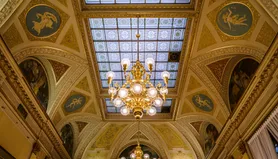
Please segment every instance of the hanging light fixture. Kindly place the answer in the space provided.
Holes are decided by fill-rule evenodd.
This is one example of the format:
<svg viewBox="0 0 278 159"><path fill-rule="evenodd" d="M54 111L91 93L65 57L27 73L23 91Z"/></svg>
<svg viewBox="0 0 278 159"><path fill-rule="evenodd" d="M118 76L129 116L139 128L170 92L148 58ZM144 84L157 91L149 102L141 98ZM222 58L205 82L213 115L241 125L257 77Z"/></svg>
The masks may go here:
<svg viewBox="0 0 278 159"><path fill-rule="evenodd" d="M156 107L161 107L166 100L166 96L168 93L167 85L168 87L168 81L170 77L170 73L166 71L162 72L161 76L164 82L164 86L159 82L155 87L150 81L151 76L155 62L153 58L146 58L145 62L149 72L147 72L143 65L139 60L139 40L140 36L139 31L139 16L137 22L137 35L136 33L137 40L137 59L130 72L127 72L127 70L130 65L130 60L126 58L122 59L121 63L125 78L126 82L121 86L116 83L112 87L112 81L115 75L115 73L111 71L107 72L106 77L107 75L109 88L108 92L111 98L111 100L115 107L121 107L120 111L122 115L128 115L132 111L135 118L137 119L142 118L144 110L148 115L152 116L156 114Z"/></svg>

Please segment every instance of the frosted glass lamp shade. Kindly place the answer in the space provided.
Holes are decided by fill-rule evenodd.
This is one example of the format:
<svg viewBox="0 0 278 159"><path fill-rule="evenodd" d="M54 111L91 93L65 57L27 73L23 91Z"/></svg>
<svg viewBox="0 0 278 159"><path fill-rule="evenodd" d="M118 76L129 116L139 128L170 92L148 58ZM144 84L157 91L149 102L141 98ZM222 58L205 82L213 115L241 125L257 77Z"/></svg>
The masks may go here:
<svg viewBox="0 0 278 159"><path fill-rule="evenodd" d="M151 65L149 64L154 65L155 62L153 58L147 58L145 62L146 66L147 66Z"/></svg>
<svg viewBox="0 0 278 159"><path fill-rule="evenodd" d="M148 113L151 117L152 116L156 114L156 108L155 107L151 107L148 111Z"/></svg>
<svg viewBox="0 0 278 159"><path fill-rule="evenodd" d="M119 97L122 98L126 98L128 95L128 89L124 88L121 88L118 92Z"/></svg>
<svg viewBox="0 0 278 159"><path fill-rule="evenodd" d="M142 92L143 88L141 84L136 83L136 85L135 83L132 87L132 91L136 94L140 94Z"/></svg>
<svg viewBox="0 0 278 159"><path fill-rule="evenodd" d="M127 68L130 64L130 60L128 58L124 58L123 60L122 58L121 65L124 67L125 64Z"/></svg>
<svg viewBox="0 0 278 159"><path fill-rule="evenodd" d="M136 156L133 152L130 156L131 159L135 159Z"/></svg>
<svg viewBox="0 0 278 159"><path fill-rule="evenodd" d="M157 92L156 88L149 88L147 92L147 96L151 98L152 98L156 97L157 93Z"/></svg>
<svg viewBox="0 0 278 159"><path fill-rule="evenodd" d="M119 98L115 98L117 99L114 99L113 103L115 107L120 107L124 104L122 100Z"/></svg>
<svg viewBox="0 0 278 159"><path fill-rule="evenodd" d="M162 79L167 78L169 79L170 77L170 73L167 71L165 71L161 73L161 75Z"/></svg>
<svg viewBox="0 0 278 159"><path fill-rule="evenodd" d="M106 73L106 77L108 78L112 78L113 79L115 75L116 74L112 71L110 71Z"/></svg>
<svg viewBox="0 0 278 159"><path fill-rule="evenodd" d="M161 107L163 104L163 100L159 97L158 97L153 101L153 105L157 107Z"/></svg>
<svg viewBox="0 0 278 159"><path fill-rule="evenodd" d="M125 107L121 107L120 111L122 115L126 116L127 115L131 112L130 111L127 107L123 106Z"/></svg>
<svg viewBox="0 0 278 159"><path fill-rule="evenodd" d="M150 155L146 153L145 155L144 153L144 157L143 155L144 159L150 159Z"/></svg>

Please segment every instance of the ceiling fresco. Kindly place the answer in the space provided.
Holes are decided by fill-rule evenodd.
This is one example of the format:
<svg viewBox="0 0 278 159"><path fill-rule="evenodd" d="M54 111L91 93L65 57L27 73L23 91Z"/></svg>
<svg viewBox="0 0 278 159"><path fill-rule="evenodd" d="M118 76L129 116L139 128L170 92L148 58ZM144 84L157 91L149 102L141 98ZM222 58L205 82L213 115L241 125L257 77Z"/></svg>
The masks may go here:
<svg viewBox="0 0 278 159"><path fill-rule="evenodd" d="M129 58L133 64L136 58L137 44L135 35L137 28L137 19L139 15L139 32L141 36L139 40L139 60L144 64L147 57L153 57L156 63L151 80L155 84L162 82L160 74L163 70L167 70L172 74L169 83L169 93L163 107L157 109L158 113L152 117L144 117L140 123L140 142L155 151L162 159L199 159L207 157L214 153L214 146L217 142L218 136L229 117L237 110L237 106L245 89L249 89L249 82L256 73L256 69L261 62L278 31L278 24L263 9L258 1L248 0L208 0L112 0L24 0L21 5L1 28L0 33L18 65L22 67L25 60L32 58L39 60L44 74L39 78L27 80L30 84L30 88L34 88L34 94L38 93L40 89L44 89L48 100L41 104L47 107L46 112L59 132L67 124L71 125L73 137L73 158L92 159L104 159L119 155L126 148L135 144L137 139L137 125L132 115L124 117L120 115L119 110L112 105L107 92L108 87L105 73L112 70L116 73L115 82L121 84L125 81L121 70L120 59ZM30 78L39 72L33 65L33 69L25 69ZM249 61L246 65L241 63L246 59L252 59L257 62L257 66ZM249 64L255 67L246 69Z"/></svg>

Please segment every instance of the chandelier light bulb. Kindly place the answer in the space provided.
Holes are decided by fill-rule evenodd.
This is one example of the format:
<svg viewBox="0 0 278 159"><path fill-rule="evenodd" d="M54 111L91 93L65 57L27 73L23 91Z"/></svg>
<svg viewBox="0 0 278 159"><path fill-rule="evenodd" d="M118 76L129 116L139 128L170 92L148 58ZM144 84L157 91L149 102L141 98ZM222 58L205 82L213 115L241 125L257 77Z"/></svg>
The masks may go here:
<svg viewBox="0 0 278 159"><path fill-rule="evenodd" d="M169 79L170 77L170 73L167 71L163 71L161 74L162 79L167 78Z"/></svg>
<svg viewBox="0 0 278 159"><path fill-rule="evenodd" d="M154 100L153 105L157 107L161 107L163 104L163 100L159 97L158 97Z"/></svg>
<svg viewBox="0 0 278 159"><path fill-rule="evenodd" d="M160 94L163 95L167 95L168 93L168 89L165 87L164 87L160 89Z"/></svg>
<svg viewBox="0 0 278 159"><path fill-rule="evenodd" d="M119 98L115 98L117 99L114 99L113 103L115 106L116 107L120 107L124 104L122 100Z"/></svg>
<svg viewBox="0 0 278 159"><path fill-rule="evenodd" d="M127 159L125 157L121 157L120 159Z"/></svg>
<svg viewBox="0 0 278 159"><path fill-rule="evenodd" d="M156 108L155 107L151 107L148 111L148 113L151 117L152 116L156 114Z"/></svg>
<svg viewBox="0 0 278 159"><path fill-rule="evenodd" d="M146 155L145 153L143 157L145 158L143 159L149 159L150 157L150 155L146 153Z"/></svg>
<svg viewBox="0 0 278 159"><path fill-rule="evenodd" d="M127 116L130 112L128 108L124 106L125 107L121 107L120 111L122 115L126 116L126 114Z"/></svg>
<svg viewBox="0 0 278 159"><path fill-rule="evenodd" d="M108 91L109 95L115 95L117 93L117 89L113 87L110 87Z"/></svg>
<svg viewBox="0 0 278 159"><path fill-rule="evenodd" d="M128 89L124 88L121 88L118 92L119 97L122 98L126 98L128 95Z"/></svg>
<svg viewBox="0 0 278 159"><path fill-rule="evenodd" d="M157 92L156 88L149 88L147 92L148 97L152 98L156 97L157 93Z"/></svg>
<svg viewBox="0 0 278 159"><path fill-rule="evenodd" d="M115 75L116 74L112 71L110 71L106 73L106 77L108 78L112 78L113 79Z"/></svg>
<svg viewBox="0 0 278 159"><path fill-rule="evenodd" d="M130 156L131 159L135 159L136 156L133 152Z"/></svg>
<svg viewBox="0 0 278 159"><path fill-rule="evenodd" d="M132 87L132 91L136 94L140 94L142 92L143 88L141 84L136 83L136 85L135 83Z"/></svg>

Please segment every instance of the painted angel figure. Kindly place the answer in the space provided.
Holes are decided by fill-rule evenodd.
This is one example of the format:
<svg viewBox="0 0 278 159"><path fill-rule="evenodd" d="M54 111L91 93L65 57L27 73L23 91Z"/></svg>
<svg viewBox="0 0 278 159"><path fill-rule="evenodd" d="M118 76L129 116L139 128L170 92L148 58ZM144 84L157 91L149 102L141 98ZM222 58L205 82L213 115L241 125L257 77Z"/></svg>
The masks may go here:
<svg viewBox="0 0 278 159"><path fill-rule="evenodd" d="M222 18L224 21L225 24L226 22L229 26L230 30L232 30L232 25L240 25L247 26L249 25L243 22L247 21L246 16L247 15L243 15L241 18L239 15L240 14L232 15L233 14L231 10L229 8L227 13L223 14Z"/></svg>
<svg viewBox="0 0 278 159"><path fill-rule="evenodd" d="M42 14L38 13L36 15L39 20L40 18L40 22L33 21L34 25L32 29L35 29L33 30L37 31L38 35L42 32L40 31L45 28L46 26L46 28L50 28L53 29L53 27L52 26L54 22L57 23L58 21L56 17L56 16L49 12L46 12Z"/></svg>

